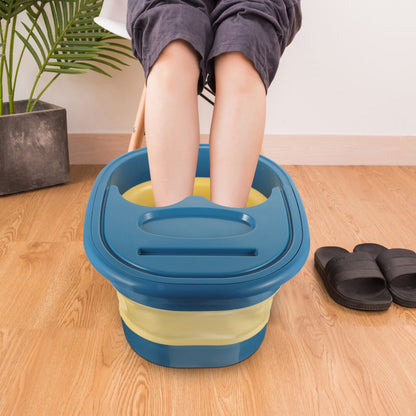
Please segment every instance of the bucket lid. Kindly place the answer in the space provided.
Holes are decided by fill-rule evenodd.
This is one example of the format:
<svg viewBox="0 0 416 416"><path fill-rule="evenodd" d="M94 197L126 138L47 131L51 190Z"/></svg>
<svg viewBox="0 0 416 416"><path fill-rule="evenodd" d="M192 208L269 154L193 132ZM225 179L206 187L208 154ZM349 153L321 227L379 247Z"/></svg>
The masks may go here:
<svg viewBox="0 0 416 416"><path fill-rule="evenodd" d="M181 297L185 286L198 298L216 288L217 292L227 284L234 293L237 285L255 289L256 293L269 286L274 292L286 281L293 277L303 265L309 251L309 236L305 213L298 192L288 174L271 160L260 156L253 187L267 193L267 181L275 181L266 201L253 207L238 209L217 205L202 197L189 197L178 203L167 207L151 207L134 204L123 198L121 194L128 185L123 178L130 168L123 172L119 171L120 167L140 165L140 155L144 154L142 149L118 158L104 169L97 179L91 194L86 216L84 235L84 245L91 262L105 277L109 278L117 289L136 298L149 291L159 294L166 289L170 296L182 286ZM208 148L200 147L199 168L206 163Z"/></svg>
<svg viewBox="0 0 416 416"><path fill-rule="evenodd" d="M275 188L274 193L265 203L243 210L223 207L214 204L202 197L189 197L177 204L162 208L146 207L131 203L121 196L118 188L112 184L102 205L103 241L117 258L135 269L157 276L164 276L170 278L226 278L245 275L266 267L278 259L287 248L291 235L291 217L283 194L279 188Z"/></svg>

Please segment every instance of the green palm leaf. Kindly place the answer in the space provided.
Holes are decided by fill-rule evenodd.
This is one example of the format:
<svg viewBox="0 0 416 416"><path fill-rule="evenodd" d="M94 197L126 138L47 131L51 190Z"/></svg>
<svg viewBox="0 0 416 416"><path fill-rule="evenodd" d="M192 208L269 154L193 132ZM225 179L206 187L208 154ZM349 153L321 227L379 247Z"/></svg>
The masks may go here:
<svg viewBox="0 0 416 416"><path fill-rule="evenodd" d="M111 76L105 69L121 70L121 65L126 65L124 57L133 58L130 47L125 44L119 42L122 38L118 37L95 24L94 17L98 16L101 10L103 0L0 0L0 114L2 114L3 92L3 80L6 80L10 111L13 112L14 95L19 71L24 53L30 52L39 69L29 97L27 111L31 111L41 96L57 77L63 74L78 74L93 71L104 75ZM15 36L22 42L23 46L16 66L14 60ZM38 94L37 90L39 81L43 74L53 74L51 78ZM21 21L23 28L19 30L16 24L19 14L26 15L27 19Z"/></svg>
<svg viewBox="0 0 416 416"><path fill-rule="evenodd" d="M74 0L66 1L52 0L48 5L52 19L46 12L46 7L42 9L35 5L28 8L28 16L34 26L32 35L37 47L38 53L35 57L34 48L30 50L35 60L41 62L41 71L58 72L60 68L70 69L70 63L74 63L78 69L81 60L85 69L97 70L95 66L85 61L99 58L104 62L111 63L107 53L109 51L113 54L120 54L131 57L131 55L123 52L126 46L115 42L107 42L108 37L114 39L114 35L96 25L93 20L99 13L102 5L102 1L90 0ZM36 21L40 11L44 25L43 29ZM27 25L25 30L29 31ZM121 60L120 64L125 65Z"/></svg>
<svg viewBox="0 0 416 416"><path fill-rule="evenodd" d="M0 19L9 20L29 7L36 2L32 0L14 0L8 1L4 0L0 0Z"/></svg>
<svg viewBox="0 0 416 416"><path fill-rule="evenodd" d="M120 65L128 65L113 55L125 56L132 59L131 50L127 45L113 41L122 39L107 31L96 24L93 19L99 14L102 6L102 0L66 0L30 1L22 0L18 3L31 3L26 10L30 24L24 24L25 35L16 31L19 38L24 44L33 57L39 70L36 82L29 101L32 99L33 93L40 76L44 73L67 74L77 74L90 71L112 76L97 64L120 70Z"/></svg>

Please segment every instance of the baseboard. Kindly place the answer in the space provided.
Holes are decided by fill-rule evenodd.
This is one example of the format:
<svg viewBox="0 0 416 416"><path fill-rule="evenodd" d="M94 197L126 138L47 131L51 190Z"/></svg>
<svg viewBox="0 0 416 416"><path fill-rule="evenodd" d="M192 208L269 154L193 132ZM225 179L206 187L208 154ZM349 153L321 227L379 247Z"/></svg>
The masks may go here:
<svg viewBox="0 0 416 416"><path fill-rule="evenodd" d="M283 165L416 165L416 136L369 136L347 135L265 135L263 145L265 155ZM115 134L74 134L69 134L69 148L71 164L106 164L127 151L130 134L119 133ZM208 134L201 134L201 143L208 143Z"/></svg>

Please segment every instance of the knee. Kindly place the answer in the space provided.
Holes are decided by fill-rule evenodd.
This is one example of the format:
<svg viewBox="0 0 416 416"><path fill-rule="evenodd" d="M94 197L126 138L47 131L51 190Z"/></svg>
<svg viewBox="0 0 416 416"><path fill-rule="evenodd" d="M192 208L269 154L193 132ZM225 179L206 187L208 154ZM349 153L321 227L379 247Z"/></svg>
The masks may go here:
<svg viewBox="0 0 416 416"><path fill-rule="evenodd" d="M232 90L234 94L243 94L251 93L255 90L265 89L263 81L259 73L251 60L246 57L242 52L228 52L218 55L215 59L214 65L215 69L216 91L227 90Z"/></svg>
<svg viewBox="0 0 416 416"><path fill-rule="evenodd" d="M171 42L164 48L155 62L149 72L149 78L157 77L157 81L160 86L167 89L178 88L183 88L185 84L192 85L197 84L200 72L198 54L191 44L181 39L178 39Z"/></svg>

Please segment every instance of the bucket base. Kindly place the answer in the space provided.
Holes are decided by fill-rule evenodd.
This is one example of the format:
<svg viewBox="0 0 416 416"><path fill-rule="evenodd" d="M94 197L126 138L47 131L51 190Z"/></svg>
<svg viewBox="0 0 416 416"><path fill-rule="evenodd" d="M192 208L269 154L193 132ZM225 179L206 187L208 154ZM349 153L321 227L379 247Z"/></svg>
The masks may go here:
<svg viewBox="0 0 416 416"><path fill-rule="evenodd" d="M223 367L235 364L251 356L260 346L264 338L267 325L259 332L254 336L242 342L228 345L218 345L174 346L155 343L147 340L134 333L122 320L123 328L127 341L135 352L150 362L167 367L182 368L204 368Z"/></svg>

